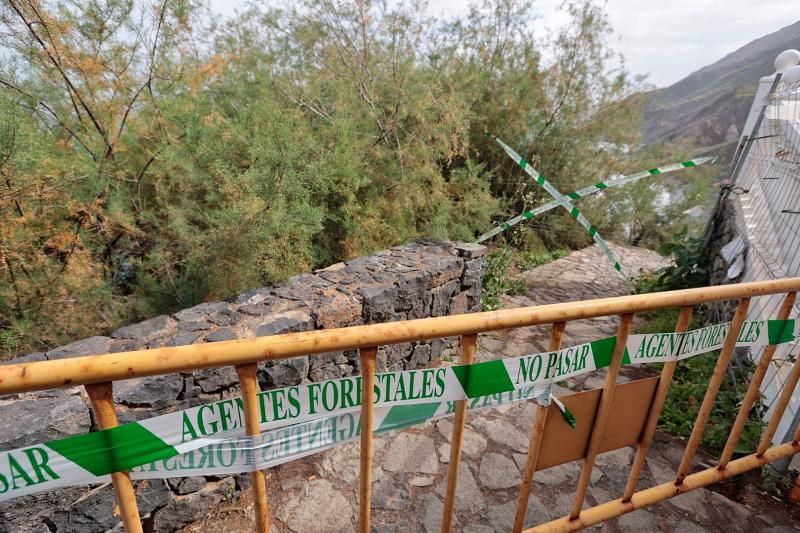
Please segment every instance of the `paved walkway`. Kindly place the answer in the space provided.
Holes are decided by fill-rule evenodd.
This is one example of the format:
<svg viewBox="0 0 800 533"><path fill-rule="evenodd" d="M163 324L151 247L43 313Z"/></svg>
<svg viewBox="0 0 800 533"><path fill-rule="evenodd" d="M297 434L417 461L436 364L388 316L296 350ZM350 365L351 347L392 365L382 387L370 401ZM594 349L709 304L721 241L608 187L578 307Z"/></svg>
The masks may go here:
<svg viewBox="0 0 800 533"><path fill-rule="evenodd" d="M507 532L511 530L535 407L529 401L469 415L459 479L454 531L469 533ZM439 532L452 426L448 419L377 437L375 445L372 528L378 533ZM270 470L268 484L274 531L315 532L354 531L358 518L358 485L359 445L354 443ZM780 505L766 513L730 500L717 493L701 489L595 527L605 532L672 531L687 533L706 531L733 532L763 531L773 533L795 531L790 515ZM529 289L526 295L504 298L504 308L516 307L628 294L629 290L595 246L522 274ZM581 463L570 463L536 473L526 522L529 527L569 513ZM633 450L628 448L599 455L586 502L593 505L620 497L627 478ZM482 360L546 350L550 329L536 327L506 331L480 336L478 356ZM674 438L658 434L639 488L671 481L682 454L682 445ZM239 531L253 522L252 501L246 496L211 512L205 521L187 530ZM616 321L613 317L569 323L564 342L566 346L615 334ZM664 259L651 251L613 246L623 265L634 270L661 267ZM603 374L599 372L561 384L574 390L602 387Z"/></svg>

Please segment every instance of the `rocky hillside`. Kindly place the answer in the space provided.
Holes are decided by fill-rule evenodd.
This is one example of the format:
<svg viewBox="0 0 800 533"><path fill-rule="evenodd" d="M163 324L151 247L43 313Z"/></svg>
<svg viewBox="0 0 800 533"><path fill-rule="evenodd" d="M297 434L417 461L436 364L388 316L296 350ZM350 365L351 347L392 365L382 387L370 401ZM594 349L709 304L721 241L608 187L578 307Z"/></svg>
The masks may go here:
<svg viewBox="0 0 800 533"><path fill-rule="evenodd" d="M722 58L718 61L695 72L671 86L652 91L645 112L644 138L647 143L683 140L702 148L716 147L720 149L737 139L752 102L759 78L772 73L775 55L788 48L800 48L800 20L764 37L755 40Z"/></svg>

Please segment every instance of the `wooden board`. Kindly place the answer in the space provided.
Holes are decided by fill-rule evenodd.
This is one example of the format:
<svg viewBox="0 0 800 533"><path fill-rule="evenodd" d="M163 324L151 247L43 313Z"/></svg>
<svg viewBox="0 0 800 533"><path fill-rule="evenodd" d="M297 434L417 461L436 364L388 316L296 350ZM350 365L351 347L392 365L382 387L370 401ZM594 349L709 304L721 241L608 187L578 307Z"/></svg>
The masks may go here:
<svg viewBox="0 0 800 533"><path fill-rule="evenodd" d="M559 397L576 418L577 426L574 430L563 419L558 407L552 403L549 408L542 443L536 466L536 471L583 458L587 449L592 428L603 389L596 389ZM600 448L601 453L636 444L642 432L659 380L658 376L617 385L614 392L611 410Z"/></svg>

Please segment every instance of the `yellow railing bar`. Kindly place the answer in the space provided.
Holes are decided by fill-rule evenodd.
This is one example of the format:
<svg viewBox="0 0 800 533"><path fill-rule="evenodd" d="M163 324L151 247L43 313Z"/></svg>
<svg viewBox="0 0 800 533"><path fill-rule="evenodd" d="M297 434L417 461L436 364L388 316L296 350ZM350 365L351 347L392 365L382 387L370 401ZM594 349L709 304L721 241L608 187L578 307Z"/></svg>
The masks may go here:
<svg viewBox="0 0 800 533"><path fill-rule="evenodd" d="M605 380L602 394L598 408L597 415L594 421L587 451L584 457L584 462L580 474L574 502L570 515L573 519L578 517L582 508L594 465L605 430L606 423L610 413L614 391L624 355L627 341L632 326L633 314L624 314L617 330L617 339Z"/></svg>
<svg viewBox="0 0 800 533"><path fill-rule="evenodd" d="M117 503L118 503L123 524L127 533L142 533L143 529L141 524L134 489L129 474L125 472L116 472L111 474L111 477ZM99 429L103 430L118 427L118 422L113 401L113 383L86 384L85 389L89 398L96 417Z"/></svg>
<svg viewBox="0 0 800 533"><path fill-rule="evenodd" d="M258 400L257 363L251 363L244 365L240 365L235 368L239 379L243 399L245 415L245 429L248 436L260 436L260 417ZM256 532L261 533L268 533L270 529L269 522L269 516L265 474L262 470L255 470L250 475L256 511Z"/></svg>
<svg viewBox="0 0 800 533"><path fill-rule="evenodd" d="M459 400L456 405L451 438L451 446L441 528L441 533L449 533L451 527L456 496L457 483L461 458L461 453L463 441L463 435L468 406L468 400ZM477 335L466 335L461 339L462 353L461 364L473 364L477 340Z"/></svg>
<svg viewBox="0 0 800 533"><path fill-rule="evenodd" d="M686 446L682 460L677 472L675 484L680 485L689 471L696 452L702 439L708 419L714 406L715 401L726 373L727 368L735 347L736 342L746 318L750 302L750 298L743 298L738 305L722 347L693 427L692 432Z"/></svg>
<svg viewBox="0 0 800 533"><path fill-rule="evenodd" d="M377 347L368 347L360 350L360 356L362 380L362 387L360 453L360 495L359 532L364 533L370 533L371 490L372 484L373 441L374 421L374 409L373 409Z"/></svg>
<svg viewBox="0 0 800 533"><path fill-rule="evenodd" d="M630 500L636 489L640 475L645 465L646 458L651 446L658 421L670 387L677 361L669 361L664 364L660 375L658 387L649 412L642 435L640 439L623 496L622 501L626 502ZM687 331L690 323L693 311L693 306L685 306L681 309L675 329L676 334Z"/></svg>
<svg viewBox="0 0 800 533"><path fill-rule="evenodd" d="M759 444L757 450L757 454L762 455L770 445L785 411L794 394L794 391L800 378L800 357L797 357L794 363L789 376L784 383L779 398L771 415L770 421L764 430ZM795 436L796 441L799 436Z"/></svg>
<svg viewBox="0 0 800 533"><path fill-rule="evenodd" d="M467 335L489 331L620 314L634 313L652 310L796 291L800 290L800 277L786 279L609 298L451 316L305 332L205 344L161 348L0 366L0 394L6 394L71 386L223 366L234 366L254 362L428 339Z"/></svg>
<svg viewBox="0 0 800 533"><path fill-rule="evenodd" d="M738 414L730 433L719 461L719 468L724 469L731 459L754 404L759 399L761 394L760 387L778 345L766 345L757 365L750 379L750 384L743 400ZM783 301L777 317L781 321L789 318L796 299L796 292L789 292Z"/></svg>
<svg viewBox="0 0 800 533"><path fill-rule="evenodd" d="M540 451L547 415L548 406L537 403L535 409L535 416L523 475L512 532L519 533L523 528L536 465ZM566 324L565 322L553 323L550 343L548 347L549 352L557 351L561 348Z"/></svg>
<svg viewBox="0 0 800 533"><path fill-rule="evenodd" d="M527 529L523 533L550 533L575 531L660 502L681 494L719 482L760 467L783 458L789 457L800 452L800 443L796 440L766 450L763 455L753 454L731 461L725 469L721 470L714 466L699 472L686 476L682 484L678 486L672 481L667 482L635 493L629 502L623 502L621 498L583 510L576 519L572 520L567 516Z"/></svg>

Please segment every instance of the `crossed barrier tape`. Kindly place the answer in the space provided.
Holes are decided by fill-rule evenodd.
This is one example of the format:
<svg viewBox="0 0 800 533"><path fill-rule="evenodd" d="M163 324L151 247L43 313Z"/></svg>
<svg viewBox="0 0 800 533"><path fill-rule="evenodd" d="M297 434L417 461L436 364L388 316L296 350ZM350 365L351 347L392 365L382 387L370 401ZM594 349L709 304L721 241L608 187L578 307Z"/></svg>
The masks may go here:
<svg viewBox="0 0 800 533"><path fill-rule="evenodd" d="M0 453L0 501L71 485L95 484L110 480L110 472L129 471L135 480L251 471L285 463L358 438L360 431L361 376L355 376L264 391L258 394L262 434L252 437L245 436L242 398L226 399L105 430L34 445ZM473 364L377 374L373 397L376 432L385 432L452 415L458 400L470 400L470 409L487 408L531 398L545 404L550 400L550 386L555 382L609 366L616 343L616 336L554 351ZM629 336L623 357L623 365L675 361L720 349L730 327L730 322L681 333L659 333ZM792 342L800 333L795 320L746 321L737 338L736 347L755 347Z"/></svg>
<svg viewBox="0 0 800 533"><path fill-rule="evenodd" d="M715 163L717 158L713 156L705 156L651 169L628 175L620 176L597 183L565 195L574 201L600 192L607 188L611 188L638 181L645 178L661 175L709 163ZM528 210L504 222L478 238L476 242L481 243L509 229L522 221L531 219L553 209L557 208L560 204L556 199L534 209Z"/></svg>
<svg viewBox="0 0 800 533"><path fill-rule="evenodd" d="M570 199L559 192L551 183L510 147L504 143L497 137L496 140L504 150L520 167L525 172L554 198L556 202L569 212L569 213L588 233L593 240L601 249L618 272L622 273L622 266L603 238L599 234L596 227L589 222L584 216L572 203ZM625 280L629 282L625 276Z"/></svg>

